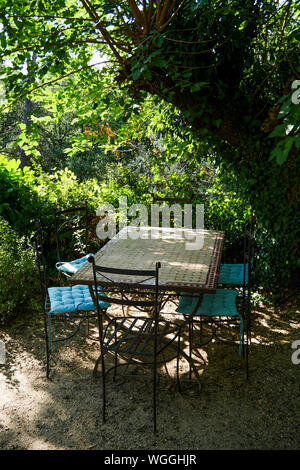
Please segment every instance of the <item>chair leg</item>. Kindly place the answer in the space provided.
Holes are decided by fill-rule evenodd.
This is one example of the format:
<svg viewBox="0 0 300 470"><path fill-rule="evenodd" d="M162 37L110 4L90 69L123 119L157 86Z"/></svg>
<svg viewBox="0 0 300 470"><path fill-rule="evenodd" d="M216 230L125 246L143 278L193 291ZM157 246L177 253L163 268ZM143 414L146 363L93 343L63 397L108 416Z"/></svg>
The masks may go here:
<svg viewBox="0 0 300 470"><path fill-rule="evenodd" d="M46 346L46 378L49 379L50 373L50 356L48 348Z"/></svg>
<svg viewBox="0 0 300 470"><path fill-rule="evenodd" d="M179 369L180 351L180 345L181 333L181 329L179 332L177 347L177 357L176 372L177 384L179 392L181 392L181 388L179 376Z"/></svg>
<svg viewBox="0 0 300 470"><path fill-rule="evenodd" d="M86 321L86 335L88 338L89 334L89 329L90 331L89 324L89 319L87 316Z"/></svg>
<svg viewBox="0 0 300 470"><path fill-rule="evenodd" d="M45 334L46 352L46 375L47 379L49 379L50 371L50 358L49 339L47 322L47 318L45 313L44 315L44 330ZM50 333L51 335L51 330Z"/></svg>
<svg viewBox="0 0 300 470"><path fill-rule="evenodd" d="M97 376L98 365L99 365L101 358L102 354L101 353L96 361L93 371L93 374L92 374L95 379Z"/></svg>
<svg viewBox="0 0 300 470"><path fill-rule="evenodd" d="M190 362L192 358L192 351L193 333L193 319L191 319L191 321L189 323L189 354ZM191 362L189 364L189 380L191 380Z"/></svg>
<svg viewBox="0 0 300 470"><path fill-rule="evenodd" d="M102 420L104 424L106 420L106 390L105 375L106 377L105 371L104 356L103 354L101 355L102 359L102 394L103 392L102 399Z"/></svg>
<svg viewBox="0 0 300 470"><path fill-rule="evenodd" d="M117 367L118 361L117 352L115 352L114 357L114 365L115 369L114 367L113 381L117 380L116 379L117 371ZM117 342L117 336L116 332L117 326L116 321L115 324L115 345Z"/></svg>
<svg viewBox="0 0 300 470"><path fill-rule="evenodd" d="M248 381L249 377L249 367L248 352L248 344L246 347L246 378Z"/></svg>
<svg viewBox="0 0 300 470"><path fill-rule="evenodd" d="M153 424L154 428L153 429L155 434L157 431L157 425L156 406L156 393L157 395L156 386L156 358L154 359L153 370Z"/></svg>
<svg viewBox="0 0 300 470"><path fill-rule="evenodd" d="M183 358L188 362L189 362L190 366L191 366L193 371L195 375L196 380L198 381L199 387L199 391L201 391L201 383L199 374L195 365L192 359L191 360L188 354L187 354L182 350L180 350L180 352Z"/></svg>
<svg viewBox="0 0 300 470"><path fill-rule="evenodd" d="M246 378L248 381L249 377L249 318L247 319L246 336Z"/></svg>
<svg viewBox="0 0 300 470"><path fill-rule="evenodd" d="M106 420L106 377L104 352L103 341L103 332L102 323L99 311L97 309L98 319L98 331L99 337L100 355L97 360L95 364L93 372L93 376L96 377L97 368L100 361L101 359L102 375L102 420L104 424Z"/></svg>
<svg viewBox="0 0 300 470"><path fill-rule="evenodd" d="M200 317L200 343L202 343L202 336L203 330L202 317Z"/></svg>
<svg viewBox="0 0 300 470"><path fill-rule="evenodd" d="M245 330L244 319L240 318L240 342L239 351L239 355L242 355L243 359L245 359ZM247 340L247 331L246 333L246 342Z"/></svg>

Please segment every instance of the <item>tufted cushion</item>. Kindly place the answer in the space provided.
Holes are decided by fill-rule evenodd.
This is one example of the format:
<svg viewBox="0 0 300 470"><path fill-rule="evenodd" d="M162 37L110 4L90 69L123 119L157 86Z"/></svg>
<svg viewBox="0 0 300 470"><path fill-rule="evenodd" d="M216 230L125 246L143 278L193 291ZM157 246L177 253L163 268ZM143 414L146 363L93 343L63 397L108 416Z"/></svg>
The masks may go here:
<svg viewBox="0 0 300 470"><path fill-rule="evenodd" d="M243 285L244 277L244 264L221 264L220 269L220 271L218 279L218 283L221 284L234 284ZM246 264L245 269L245 284L249 283L248 282L248 264Z"/></svg>
<svg viewBox="0 0 300 470"><path fill-rule="evenodd" d="M90 256L93 256L93 254L89 254L69 262L57 262L56 264L56 268L60 271L67 272L65 273L73 274L77 272L80 268L82 266L85 264Z"/></svg>
<svg viewBox="0 0 300 470"><path fill-rule="evenodd" d="M71 287L54 287L48 288L48 291L50 303L50 313L65 313L72 312L80 310L94 310L95 308L94 303L92 299L89 291L89 287L85 285L75 285ZM104 309L108 308L110 304L106 302L100 301L99 303L100 307Z"/></svg>

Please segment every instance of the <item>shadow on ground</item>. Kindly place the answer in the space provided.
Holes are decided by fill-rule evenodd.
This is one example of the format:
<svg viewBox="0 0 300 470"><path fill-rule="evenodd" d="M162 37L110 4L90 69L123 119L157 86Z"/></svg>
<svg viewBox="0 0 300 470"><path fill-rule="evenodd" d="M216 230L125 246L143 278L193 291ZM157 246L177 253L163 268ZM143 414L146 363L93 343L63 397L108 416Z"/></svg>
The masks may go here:
<svg viewBox="0 0 300 470"><path fill-rule="evenodd" d="M161 380L158 403L158 435L154 435L152 429L152 381L144 376L114 383L110 377L108 384L108 414L106 423L102 425L101 408L101 379L92 379L92 371L99 349L97 342L90 342L79 336L60 346L57 353L57 362L52 371L51 381L45 378L45 354L43 320L37 315L26 315L1 330L0 339L6 343L7 363L0 367L0 449L132 449L167 449L171 450L226 449L299 449L300 391L300 366L292 363L292 342L300 339L299 312L295 303L291 302L287 309L282 310L261 304L255 309L249 362L250 376L247 382L245 374L245 362L238 354L238 344L230 346L215 342L209 344L194 357L201 378L202 388L200 394L197 386L183 382L183 389L180 394L171 379ZM187 377L188 365L182 360L180 373ZM187 348L187 336L183 339Z"/></svg>

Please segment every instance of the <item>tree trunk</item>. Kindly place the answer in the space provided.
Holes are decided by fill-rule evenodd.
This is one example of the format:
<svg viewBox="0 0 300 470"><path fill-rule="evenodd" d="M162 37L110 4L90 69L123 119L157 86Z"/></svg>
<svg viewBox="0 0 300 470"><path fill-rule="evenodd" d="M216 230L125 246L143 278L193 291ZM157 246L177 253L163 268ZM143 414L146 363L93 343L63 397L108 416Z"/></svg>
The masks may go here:
<svg viewBox="0 0 300 470"><path fill-rule="evenodd" d="M26 126L26 130L29 131L30 125L30 117L32 109L32 101L28 98L26 96L24 106L24 123ZM23 170L25 166L30 167L31 165L30 158L21 147L20 149L20 163L19 167L22 171ZM34 65L36 62L37 57L35 53L33 53L31 61ZM30 60L27 60L27 68L28 68L30 64Z"/></svg>

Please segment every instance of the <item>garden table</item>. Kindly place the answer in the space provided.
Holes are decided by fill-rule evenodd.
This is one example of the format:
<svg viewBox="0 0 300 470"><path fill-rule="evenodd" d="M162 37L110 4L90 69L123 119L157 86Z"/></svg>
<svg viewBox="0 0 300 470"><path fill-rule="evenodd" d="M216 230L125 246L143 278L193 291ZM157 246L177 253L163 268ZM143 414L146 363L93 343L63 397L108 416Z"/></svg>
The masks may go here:
<svg viewBox="0 0 300 470"><path fill-rule="evenodd" d="M222 254L224 238L224 232L209 230L173 228L169 229L156 227L135 227L131 226L124 228L95 254L95 264L104 267L138 270L155 270L155 263L159 261L161 265L159 276L159 288L161 297L165 297L182 292L196 292L200 294L193 313L184 323L188 324L200 305L202 293L216 293L218 275ZM99 281L103 287L118 284L122 286L122 290L141 289L146 290L152 287L152 280L146 280L142 282L140 276L130 276L130 280L123 275L115 274L110 274L110 280L104 277ZM88 262L68 279L73 284L84 284L89 285L92 295L92 288L94 281L92 264ZM181 349L181 353L190 364L190 372L193 368L196 377L200 384L200 379L191 356L191 348L189 356ZM193 245L194 249L190 249L193 237L198 236L198 246ZM96 362L94 370L95 375L100 359L100 355Z"/></svg>
<svg viewBox="0 0 300 470"><path fill-rule="evenodd" d="M96 265L137 270L150 270L155 268L155 264L158 260L161 264L159 280L159 287L161 292L185 292L215 293L222 254L224 238L224 232L200 229L167 228L151 227L136 227L130 226L124 228L95 254ZM94 283L92 264L87 262L68 280L73 284L85 284L90 286ZM151 288L151 281L140 282L140 277L136 277L136 285L131 277L131 283L122 275L115 274L110 278L115 282L121 282L123 288L127 284L129 289L133 287ZM198 238L198 246L192 242L196 234ZM102 285L109 285L109 280L103 278Z"/></svg>

